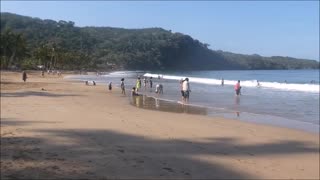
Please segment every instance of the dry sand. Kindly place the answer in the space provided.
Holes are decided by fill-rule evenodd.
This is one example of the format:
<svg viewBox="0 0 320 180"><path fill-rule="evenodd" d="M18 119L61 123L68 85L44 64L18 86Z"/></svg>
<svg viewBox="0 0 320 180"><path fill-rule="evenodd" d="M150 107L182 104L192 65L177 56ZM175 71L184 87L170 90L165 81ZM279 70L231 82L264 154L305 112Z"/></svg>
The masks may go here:
<svg viewBox="0 0 320 180"><path fill-rule="evenodd" d="M22 82L20 73L6 72L1 72L1 179L45 179L78 178L93 179L99 178L162 179L223 179L319 179L319 135L295 130L254 124L219 118L214 118L205 116L154 111L136 108L128 103L129 96L122 96L117 88L112 93L108 92L106 86L86 86L82 83L67 81L52 75L41 78L39 72L29 73L29 77L26 83Z"/></svg>

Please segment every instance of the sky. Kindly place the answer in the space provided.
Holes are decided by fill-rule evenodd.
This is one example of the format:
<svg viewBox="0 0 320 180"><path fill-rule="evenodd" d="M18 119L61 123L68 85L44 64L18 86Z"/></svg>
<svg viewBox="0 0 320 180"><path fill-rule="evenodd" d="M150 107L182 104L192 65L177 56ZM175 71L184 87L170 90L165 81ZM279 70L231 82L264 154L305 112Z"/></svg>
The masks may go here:
<svg viewBox="0 0 320 180"><path fill-rule="evenodd" d="M247 54L258 54L264 56L288 56L292 57L319 60L319 1L209 1L109 1L5 1L1 0L1 12L9 12L44 19L74 21L76 26L101 26L131 28L138 28L159 27L188 35L204 43L210 44L210 49L227 51L236 53Z"/></svg>

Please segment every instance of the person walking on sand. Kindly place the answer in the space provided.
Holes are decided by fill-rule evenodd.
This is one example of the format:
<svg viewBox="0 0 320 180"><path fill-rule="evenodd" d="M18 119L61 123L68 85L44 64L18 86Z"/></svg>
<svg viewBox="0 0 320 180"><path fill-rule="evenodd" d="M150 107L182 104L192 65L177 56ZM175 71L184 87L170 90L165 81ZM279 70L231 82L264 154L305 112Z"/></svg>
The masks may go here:
<svg viewBox="0 0 320 180"><path fill-rule="evenodd" d="M189 79L187 78L186 77L183 83L182 82L182 87L184 98L184 102L187 103L188 103L189 99L189 95L191 91L190 85L189 83Z"/></svg>
<svg viewBox="0 0 320 180"><path fill-rule="evenodd" d="M108 88L110 92L111 90L112 92L112 82L109 82Z"/></svg>
<svg viewBox="0 0 320 180"><path fill-rule="evenodd" d="M121 88L121 93L125 95L125 91L124 78L123 79L122 77L120 86Z"/></svg>
<svg viewBox="0 0 320 180"><path fill-rule="evenodd" d="M27 75L25 71L23 71L22 74L22 79L25 83L27 79Z"/></svg>
<svg viewBox="0 0 320 180"><path fill-rule="evenodd" d="M41 76L44 77L44 70L41 71Z"/></svg>
<svg viewBox="0 0 320 180"><path fill-rule="evenodd" d="M237 96L240 95L241 95L241 90L240 81L239 79L234 88Z"/></svg>

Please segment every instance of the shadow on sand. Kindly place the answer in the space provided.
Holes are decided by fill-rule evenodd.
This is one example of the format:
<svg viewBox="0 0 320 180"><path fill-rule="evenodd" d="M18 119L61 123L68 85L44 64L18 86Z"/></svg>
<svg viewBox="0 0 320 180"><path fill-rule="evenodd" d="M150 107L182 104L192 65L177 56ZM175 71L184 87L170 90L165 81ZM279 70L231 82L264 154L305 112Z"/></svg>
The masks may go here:
<svg viewBox="0 0 320 180"><path fill-rule="evenodd" d="M193 142L176 139L169 139L159 140L107 130L57 130L37 130L36 133L46 133L46 137L63 138L68 139L71 143L67 144L62 141L51 141L43 137L1 137L1 150L2 178L17 179L17 178L30 179L42 179L50 177L50 179L70 178L83 179L111 178L130 179L161 179L176 178L183 179L256 179L260 178L250 174L236 170L217 161L206 161L207 158L201 158L201 156L212 157L224 157L234 159L242 158L242 160L247 157L271 155L318 153L319 149L316 145L298 141L280 141L263 144L247 145L240 143L240 139L232 138L214 138L204 139L204 142ZM19 168L13 166L14 163L19 163ZM11 124L5 121L0 124ZM32 125L31 120L28 125Z"/></svg>
<svg viewBox="0 0 320 180"><path fill-rule="evenodd" d="M78 96L80 95L72 94L56 94L43 91L42 92L36 91L24 91L22 92L6 93L1 93L1 97L19 97L36 96L41 96L52 97L56 97L73 96Z"/></svg>

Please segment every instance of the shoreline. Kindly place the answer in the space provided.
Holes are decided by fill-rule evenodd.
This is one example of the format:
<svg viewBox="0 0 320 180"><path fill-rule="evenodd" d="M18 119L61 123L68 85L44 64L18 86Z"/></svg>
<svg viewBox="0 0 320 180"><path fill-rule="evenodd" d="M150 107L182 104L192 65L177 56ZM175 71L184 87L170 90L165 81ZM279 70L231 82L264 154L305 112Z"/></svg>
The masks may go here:
<svg viewBox="0 0 320 180"><path fill-rule="evenodd" d="M196 104L192 104L188 103L183 105L193 108L203 108L201 115L203 115L215 118L223 118L235 120L239 120L243 122L247 122L257 124L267 125L275 127L279 127L291 129L300 130L306 132L310 132L316 134L320 133L319 129L320 125L309 122L300 121L273 115L253 113L254 112L247 112L239 110L237 111L221 108L223 107L212 107L204 105ZM151 94L141 91L140 94L146 97L146 99L152 98L156 100L151 103L151 105L148 101L148 105L144 105L145 100L139 104L140 108L151 110L161 111L168 112L174 112L179 113L183 112L180 107L182 103L181 101L172 99L168 99L160 97L156 94ZM80 82L84 82L85 80L76 77L81 77L81 75L70 75L64 78L67 80L74 80ZM163 107L156 104L157 101L165 101L166 106L171 106L169 107ZM101 81L97 81L97 86L104 86ZM134 104L136 103L132 103L132 97L129 103L137 107L139 106ZM92 76L82 75L84 79L87 77L92 78ZM132 90L126 87L126 91L129 92ZM120 87L114 85L112 86L119 89ZM187 110L183 113L189 113ZM203 112L206 111L206 113Z"/></svg>
<svg viewBox="0 0 320 180"><path fill-rule="evenodd" d="M249 112L240 111L236 112L219 108L207 107L207 106L192 104L183 104L179 101L172 100L168 99L158 98L155 96L141 95L146 97L146 99L152 98L156 100L151 105L147 103L149 105L144 105L144 103L139 103L143 105L137 105L134 103L130 102L134 107L141 108L151 110L169 112L180 113L193 114L197 114L206 116L214 118L222 118L235 120L239 120L243 122L247 122L256 124L272 126L273 127L278 127L290 129L299 130L304 132L308 132L316 134L319 134L319 125L308 122L304 122L295 120L290 120L285 118L273 116L262 114L257 114ZM169 107L157 107L157 101L164 102ZM192 111L182 110L187 108L184 107L189 107L189 109L202 109L201 112L196 112ZM276 117L276 120L269 120ZM178 108L181 107L180 110L174 110ZM174 108L172 109L169 108Z"/></svg>
<svg viewBox="0 0 320 180"><path fill-rule="evenodd" d="M311 133L279 127L242 122L235 120L191 114L153 111L134 107L128 103L128 96L122 96L118 88L114 88L112 92L108 92L106 86L86 86L82 83L67 81L61 78L51 77L40 78L40 74L31 74L26 84L21 82L20 73L1 72L1 167L2 173L0 178L21 178L42 179L49 176L54 179L69 178L84 178L88 179L107 178L122 178L145 179L153 178L212 179L230 178L243 179L319 179L319 136Z"/></svg>

